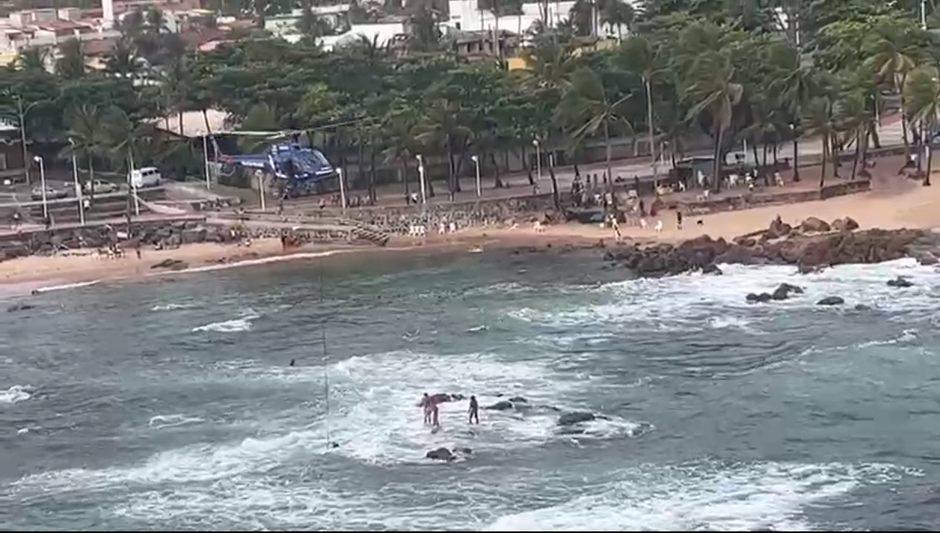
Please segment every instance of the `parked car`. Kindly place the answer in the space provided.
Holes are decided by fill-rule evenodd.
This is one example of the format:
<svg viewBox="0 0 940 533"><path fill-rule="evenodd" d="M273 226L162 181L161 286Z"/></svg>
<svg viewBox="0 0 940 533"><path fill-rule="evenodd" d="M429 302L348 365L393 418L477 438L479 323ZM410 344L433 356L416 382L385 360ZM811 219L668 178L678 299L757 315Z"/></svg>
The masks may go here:
<svg viewBox="0 0 940 533"><path fill-rule="evenodd" d="M83 192L88 193L92 191L96 194L106 194L118 191L118 186L110 182L96 179L91 183L87 182L83 185Z"/></svg>
<svg viewBox="0 0 940 533"><path fill-rule="evenodd" d="M54 187L47 185L45 194L46 200L59 199L66 198L68 195L68 191L64 189L57 189ZM31 199L35 201L41 201L43 198L42 186L35 186L31 192Z"/></svg>

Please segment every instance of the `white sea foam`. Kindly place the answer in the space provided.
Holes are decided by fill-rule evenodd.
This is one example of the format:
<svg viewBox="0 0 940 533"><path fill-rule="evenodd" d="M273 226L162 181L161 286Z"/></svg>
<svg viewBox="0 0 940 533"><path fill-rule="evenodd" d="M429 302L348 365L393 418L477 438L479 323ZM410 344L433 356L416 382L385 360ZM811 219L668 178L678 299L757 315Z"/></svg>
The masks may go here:
<svg viewBox="0 0 940 533"><path fill-rule="evenodd" d="M782 282L803 286L805 293L772 304L776 309L817 308L816 302L824 296L843 295L848 305L861 304L888 311L933 311L940 302L940 292L933 285L940 283L940 275L933 268L919 265L915 260L904 259L878 264L837 266L816 274L801 275L791 266L771 266L722 265L724 276L692 274L661 278L648 278L609 283L596 287L585 287L583 292L598 301L588 304L579 303L559 308L556 302L550 310L528 307L510 311L510 315L521 320L558 327L565 327L609 323L657 323L686 329L690 327L736 328L755 333L760 333L760 321L768 318L754 314L768 307L746 303L745 297L748 292L771 292ZM887 286L886 281L900 275L908 277L915 286L902 289ZM721 315L715 316L716 309L720 309Z"/></svg>
<svg viewBox="0 0 940 533"><path fill-rule="evenodd" d="M155 429L159 429L170 428L201 423L204 419L197 417L191 417L181 414L172 414L170 415L158 415L151 417L148 423L148 426Z"/></svg>
<svg viewBox="0 0 940 533"><path fill-rule="evenodd" d="M30 399L33 391L32 387L26 386L15 385L4 391L0 391L0 404L13 404Z"/></svg>
<svg viewBox="0 0 940 533"><path fill-rule="evenodd" d="M793 530L828 529L832 524L815 524L804 516L806 508L851 497L851 491L861 486L894 483L906 475L924 475L882 463L864 465L759 463L727 465L702 464L682 467L650 465L620 469L607 474L602 482L585 486L570 485L539 471L513 470L513 478L495 486L482 485L478 480L449 486L432 482L426 486L390 483L378 490L346 491L311 468L289 483L243 477L229 478L213 483L210 489L187 485L179 486L172 491L150 490L139 492L106 513L155 524L175 520L204 528L221 526L261 529L374 529L521 531L715 530L742 531L758 529ZM558 504L536 509L521 509L513 491L539 491L557 495ZM475 494L471 505L454 506L451 497ZM440 504L415 505L414 497L426 498L433 493ZM577 496L565 501L566 494Z"/></svg>
<svg viewBox="0 0 940 533"><path fill-rule="evenodd" d="M16 484L21 489L38 489L44 491L101 490L115 486L212 482L269 470L297 455L334 453L369 463L425 463L424 452L439 447L467 446L479 452L536 445L554 439L571 438L558 432L558 413L538 405L559 406L558 398L573 388L590 386L589 380L567 380L556 375L544 364L536 362L500 362L497 356L486 354L462 354L445 358L432 354L405 352L356 357L330 366L332 412L326 420L311 421L309 410L298 409L293 418L272 422L265 435L222 444L206 444L180 448L155 454L142 464L95 470L76 469L48 472L25 477ZM466 422L467 401L444 403L439 407L443 430L433 435L424 424L418 402L424 391L476 394L482 407L499 400L494 394L524 395L533 407L525 412L504 412L481 410L481 425L471 427ZM634 434L639 424L614 418L587 424L585 435L576 438L601 438ZM170 419L182 422L185 416L151 418L150 425L155 426ZM260 379L276 379L290 373L277 373L253 375ZM327 447L328 440L340 443L337 449ZM247 361L244 370L260 370ZM323 368L307 370L322 374ZM321 393L313 389L312 397Z"/></svg>
<svg viewBox="0 0 940 533"><path fill-rule="evenodd" d="M248 314L240 318L217 322L212 323L192 328L192 332L213 332L228 333L248 331L252 325L252 321L260 317L258 314Z"/></svg>
<svg viewBox="0 0 940 533"><path fill-rule="evenodd" d="M195 306L192 304L177 304L172 303L168 304L162 304L154 305L150 310L156 312L161 311L166 311L182 309L189 309Z"/></svg>
<svg viewBox="0 0 940 533"><path fill-rule="evenodd" d="M803 508L814 503L844 496L861 484L894 481L904 474L901 469L887 465L799 465L775 463L753 465L681 467L677 468L647 467L626 470L616 476L616 480L579 492L583 494L559 505L505 515L493 521L486 529L490 531L579 531L662 530L677 531L700 530L744 531L766 528L777 530L809 530L818 527L803 516Z"/></svg>
<svg viewBox="0 0 940 533"><path fill-rule="evenodd" d="M55 291L72 289L85 287L95 285L101 282L101 280L92 280L90 281L80 282L36 288L32 292L37 294L42 293Z"/></svg>
<svg viewBox="0 0 940 533"><path fill-rule="evenodd" d="M330 418L334 440L342 444L340 452L370 463L421 461L425 451L442 446L468 446L475 449L516 447L540 443L557 437L557 412L536 406L566 407L557 400L575 388L590 386L588 381L566 379L548 368L545 361L503 362L494 354L463 354L445 358L432 354L405 351L355 358L339 363L331 376L333 395L340 395L340 411ZM471 428L466 425L467 401L441 404L440 411L443 429L433 436L423 424L418 402L423 392L433 393L442 392L476 395L482 408L501 399L496 394L524 396L533 407L523 412L481 410L481 425Z"/></svg>

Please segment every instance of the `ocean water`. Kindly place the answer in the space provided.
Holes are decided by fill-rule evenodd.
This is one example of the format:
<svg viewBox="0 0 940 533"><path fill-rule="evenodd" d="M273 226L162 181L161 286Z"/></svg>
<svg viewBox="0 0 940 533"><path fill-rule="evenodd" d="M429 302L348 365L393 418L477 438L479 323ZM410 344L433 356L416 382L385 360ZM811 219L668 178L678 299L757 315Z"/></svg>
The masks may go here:
<svg viewBox="0 0 940 533"><path fill-rule="evenodd" d="M787 267L723 266L725 276L629 280L621 269L605 269L597 256L511 255L486 253L453 257L392 257L357 267L298 262L179 276L148 283L85 286L31 297L36 309L4 314L0 326L0 529L187 530L199 529L490 530L930 530L940 523L940 289L939 272L910 262L840 267L804 277ZM482 411L479 427L466 424L466 402L443 404L441 432L431 435L416 404L423 392L475 393L483 407L508 396L525 396L530 409L506 412ZM747 305L744 294L772 289L783 280L805 287L806 295L770 305ZM559 411L591 411L602 416L573 435L557 427ZM473 457L449 464L428 461L423 454L440 446L473 448ZM834 293L847 299L845 308L819 308L812 303ZM884 282L901 273L917 283L910 289L892 289Z"/></svg>

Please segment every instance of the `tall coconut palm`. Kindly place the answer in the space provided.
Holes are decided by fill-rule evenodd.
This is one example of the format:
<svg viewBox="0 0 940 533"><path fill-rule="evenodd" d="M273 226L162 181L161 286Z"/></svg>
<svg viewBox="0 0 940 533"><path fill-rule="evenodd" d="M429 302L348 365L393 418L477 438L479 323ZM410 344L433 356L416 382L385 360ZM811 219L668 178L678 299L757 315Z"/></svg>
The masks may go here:
<svg viewBox="0 0 940 533"><path fill-rule="evenodd" d="M581 143L587 138L601 134L605 142L606 150L605 162L608 188L612 188L613 178L611 167L611 137L618 129L632 131L632 126L625 117L625 104L631 96L629 95L618 98L605 88L601 78L596 72L583 66L572 74L571 85L567 88L556 113L557 121L570 127L570 135L574 143Z"/></svg>
<svg viewBox="0 0 940 533"><path fill-rule="evenodd" d="M133 203L133 189L130 185L131 171L143 163L141 155L154 138L154 130L152 125L148 123L136 123L122 110L115 106L111 106L101 115L101 125L104 138L104 145L107 149L112 161L112 166L127 175L128 187L126 202L126 213L127 231L130 235L131 216Z"/></svg>
<svg viewBox="0 0 940 533"><path fill-rule="evenodd" d="M714 144L712 181L715 192L720 191L722 160L723 162L725 134L730 129L734 115L734 108L742 100L744 91L743 86L735 81L735 73L728 56L721 52L709 52L703 56L689 74L689 79L693 81L685 88L683 97L691 106L686 118L700 118L706 115L710 122Z"/></svg>
<svg viewBox="0 0 940 533"><path fill-rule="evenodd" d="M792 127L793 159L793 182L800 182L799 165L799 150L800 126L803 110L809 101L819 90L819 84L815 71L806 66L800 64L799 54L794 50L786 70L786 74L776 79L770 86L771 90L789 113Z"/></svg>
<svg viewBox="0 0 940 533"><path fill-rule="evenodd" d="M70 157L74 156L78 162L83 160L87 163L88 175L87 182L90 200L94 201L94 189L93 185L95 168L94 166L95 158L103 155L107 155L106 150L107 139L101 122L102 114L96 106L86 104L81 106L70 115L68 122L68 136L70 143L63 154Z"/></svg>
<svg viewBox="0 0 940 533"><path fill-rule="evenodd" d="M821 137L822 147L822 156L819 187L821 188L825 185L826 169L827 162L838 155L833 153L833 139L840 129L834 106L833 98L828 95L814 98L808 102L804 119L804 128L809 135ZM833 171L836 172L836 164L833 162Z"/></svg>
<svg viewBox="0 0 940 533"><path fill-rule="evenodd" d="M932 169L932 151L930 147L931 140L940 124L940 82L938 82L937 71L931 68L920 68L911 72L905 87L905 112L910 117L912 122L921 124L925 132L925 141L927 148L926 174L923 182L923 186L931 186L930 177Z"/></svg>
<svg viewBox="0 0 940 533"><path fill-rule="evenodd" d="M618 40L622 40L623 36L623 29L632 30L636 17L636 11L632 4L621 0L605 0L601 3L599 16L600 22L607 25L611 28L616 28Z"/></svg>
<svg viewBox="0 0 940 533"><path fill-rule="evenodd" d="M912 41L909 35L901 31L894 25L883 24L876 28L876 33L868 50L867 65L871 66L879 77L901 94L902 102L902 108L905 108L903 88L906 84L905 80L908 75L921 61L922 51ZM902 113L902 137L908 156L910 152L910 146L908 138L908 126L906 118Z"/></svg>
<svg viewBox="0 0 940 533"><path fill-rule="evenodd" d="M441 99L434 102L419 121L412 132L417 142L422 145L429 148L443 148L448 164L448 174L449 192L453 200L455 193L460 191L460 183L456 178L455 151L458 145L462 147L473 133L464 125L460 115L461 110L459 104L445 99Z"/></svg>
<svg viewBox="0 0 940 533"><path fill-rule="evenodd" d="M653 77L658 74L656 52L652 44L647 38L640 36L635 36L624 41L620 48L619 57L620 62L628 71L640 77L645 87L647 115L648 140L654 180L658 179L658 158L655 134L654 107L652 85Z"/></svg>

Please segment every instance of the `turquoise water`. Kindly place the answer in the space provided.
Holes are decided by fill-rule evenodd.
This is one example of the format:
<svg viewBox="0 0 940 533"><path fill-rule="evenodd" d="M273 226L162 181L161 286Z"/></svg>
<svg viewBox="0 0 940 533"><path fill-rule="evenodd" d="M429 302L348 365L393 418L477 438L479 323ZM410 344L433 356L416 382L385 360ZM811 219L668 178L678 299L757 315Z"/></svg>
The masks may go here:
<svg viewBox="0 0 940 533"><path fill-rule="evenodd" d="M228 270L148 283L95 286L34 296L35 309L5 315L0 330L0 529L325 529L576 530L931 529L940 519L937 490L940 402L939 274L908 262L842 267L803 277L788 267L723 266L725 277L682 276L657 280L628 280L622 270L604 269L596 256L484 254L453 257L390 257L356 268L334 265L321 270L315 261ZM482 411L480 427L467 426L463 401L442 406L443 431L431 435L415 405L423 392L475 393L485 407L506 396L524 396L532 407L524 411ZM805 297L760 307L743 303L745 293L769 290L784 280L807 288ZM476 453L468 460L445 465L424 459L425 452L440 446L468 446ZM571 435L557 427L558 411L591 411L603 416ZM845 297L847 308L817 308L812 302L831 293ZM916 286L902 291L884 283L898 274L910 275ZM852 311L855 302L872 306L872 311Z"/></svg>

